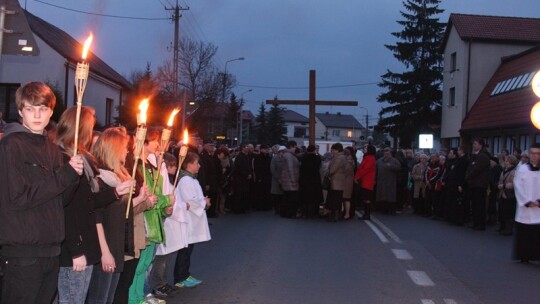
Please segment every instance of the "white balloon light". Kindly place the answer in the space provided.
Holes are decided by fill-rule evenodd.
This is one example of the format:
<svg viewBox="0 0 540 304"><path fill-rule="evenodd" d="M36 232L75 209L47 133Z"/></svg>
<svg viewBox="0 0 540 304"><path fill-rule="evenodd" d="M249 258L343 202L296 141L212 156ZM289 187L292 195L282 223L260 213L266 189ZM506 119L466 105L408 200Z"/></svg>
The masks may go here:
<svg viewBox="0 0 540 304"><path fill-rule="evenodd" d="M531 121L536 128L540 130L540 102L537 102L533 107L530 113L530 117ZM532 89L536 96L540 97L540 71L536 73L531 82L531 85Z"/></svg>

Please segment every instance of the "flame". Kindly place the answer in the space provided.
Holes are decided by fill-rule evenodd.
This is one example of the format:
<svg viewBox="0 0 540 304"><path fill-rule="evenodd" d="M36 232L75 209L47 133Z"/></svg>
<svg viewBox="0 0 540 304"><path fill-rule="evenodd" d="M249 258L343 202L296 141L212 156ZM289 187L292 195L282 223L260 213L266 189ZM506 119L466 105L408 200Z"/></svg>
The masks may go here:
<svg viewBox="0 0 540 304"><path fill-rule="evenodd" d="M93 35L91 32L89 36L86 40L84 44L82 55L82 59L85 60L87 57L88 52L93 39Z"/></svg>
<svg viewBox="0 0 540 304"><path fill-rule="evenodd" d="M145 124L146 122L147 117L146 113L149 106L149 99L147 98L145 99L143 99L139 105L139 109L140 111L138 119L138 124Z"/></svg>
<svg viewBox="0 0 540 304"><path fill-rule="evenodd" d="M188 145L189 138L188 131L186 128L184 131L183 139L183 143L184 145Z"/></svg>
<svg viewBox="0 0 540 304"><path fill-rule="evenodd" d="M174 118L176 115L180 110L179 108L175 108L172 112L167 123L168 128L169 127L172 127L174 119Z"/></svg>

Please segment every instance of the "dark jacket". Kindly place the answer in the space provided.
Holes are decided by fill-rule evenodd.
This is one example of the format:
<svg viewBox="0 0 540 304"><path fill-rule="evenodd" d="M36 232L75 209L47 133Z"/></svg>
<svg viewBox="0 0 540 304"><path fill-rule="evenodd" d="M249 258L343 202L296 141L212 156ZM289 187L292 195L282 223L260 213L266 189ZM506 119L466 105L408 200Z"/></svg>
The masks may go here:
<svg viewBox="0 0 540 304"><path fill-rule="evenodd" d="M465 186L465 176L468 164L468 160L464 157L460 157L452 160L448 160L446 164L447 166L446 174L444 178L445 185L448 189L453 190L457 190L460 185L463 189Z"/></svg>
<svg viewBox="0 0 540 304"><path fill-rule="evenodd" d="M205 195L209 193L217 192L221 176L221 165L219 160L211 155L206 151L202 151L200 154L200 169L197 178Z"/></svg>
<svg viewBox="0 0 540 304"><path fill-rule="evenodd" d="M65 267L72 266L72 259L85 255L88 266L98 263L101 257L101 253L96 228L96 209L109 205L117 199L114 189L104 184L99 186L99 192L95 193L92 192L89 180L84 173L80 178L78 185L72 186L75 190L73 197L64 210L66 238L62 243L60 259L60 266ZM92 176L99 175L96 167L92 165ZM91 157L86 157L90 164L94 161ZM70 158L64 153L64 158L67 162Z"/></svg>
<svg viewBox="0 0 540 304"><path fill-rule="evenodd" d="M5 256L24 257L52 257L60 254L60 244L64 238L64 226L63 197L68 187L79 182L79 177L74 169L68 163L64 162L60 149L48 139L46 135L34 134L19 124L8 124L5 129L5 136L0 142L0 245L2 245L2 252Z"/></svg>
<svg viewBox="0 0 540 304"><path fill-rule="evenodd" d="M469 188L486 188L486 190L489 185L490 177L490 155L485 149L481 149L478 154L472 154L470 162L467 169L466 180L468 184Z"/></svg>

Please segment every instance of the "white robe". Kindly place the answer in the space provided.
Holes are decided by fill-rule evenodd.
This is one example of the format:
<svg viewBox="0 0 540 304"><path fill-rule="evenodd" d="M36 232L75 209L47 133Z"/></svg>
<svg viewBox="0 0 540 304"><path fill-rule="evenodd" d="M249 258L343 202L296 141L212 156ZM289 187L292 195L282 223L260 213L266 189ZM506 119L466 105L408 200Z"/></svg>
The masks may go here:
<svg viewBox="0 0 540 304"><path fill-rule="evenodd" d="M521 165L516 170L513 183L517 202L516 214L515 221L524 224L540 224L540 208L534 207L524 207L529 202L540 199L540 171L531 171L528 165Z"/></svg>
<svg viewBox="0 0 540 304"><path fill-rule="evenodd" d="M189 176L184 176L179 181L176 193L176 200L189 203L190 207L187 213L188 221L188 231L189 239L188 243L190 244L208 241L211 239L209 227L205 209L206 204L204 196L198 180L195 179Z"/></svg>

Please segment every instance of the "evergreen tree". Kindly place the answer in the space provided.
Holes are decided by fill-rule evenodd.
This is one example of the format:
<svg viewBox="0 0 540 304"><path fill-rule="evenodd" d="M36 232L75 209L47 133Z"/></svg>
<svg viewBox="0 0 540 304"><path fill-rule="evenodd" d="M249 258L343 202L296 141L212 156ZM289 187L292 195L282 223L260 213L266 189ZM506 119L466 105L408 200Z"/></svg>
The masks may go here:
<svg viewBox="0 0 540 304"><path fill-rule="evenodd" d="M256 133L257 143L266 144L268 141L270 132L267 123L267 115L265 110L265 104L261 103L258 114L256 118L257 125L255 129Z"/></svg>
<svg viewBox="0 0 540 304"><path fill-rule="evenodd" d="M395 138L399 138L402 146L410 146L420 132L432 131L432 125L440 125L441 115L441 104L442 94L441 90L442 76L442 53L440 47L444 32L445 24L440 22L436 15L444 11L438 8L440 0L404 0L403 4L406 10L400 12L404 19L397 23L403 26L403 31L391 33L399 40L395 45L385 45L393 54L395 58L404 64L406 70L400 74L389 70L382 76L382 81L378 84L387 91L379 95L377 101L391 104L381 110L382 118L379 122L379 127L388 132Z"/></svg>
<svg viewBox="0 0 540 304"><path fill-rule="evenodd" d="M275 103L268 112L267 117L267 129L272 131L269 133L268 144L282 144L286 143L287 139L286 132L287 132L285 124L283 118L283 108L281 108Z"/></svg>
<svg viewBox="0 0 540 304"><path fill-rule="evenodd" d="M231 93L226 122L225 122L227 127L232 129L236 129L238 124L238 121L240 113L239 112L242 106L242 102L239 103L235 94Z"/></svg>

